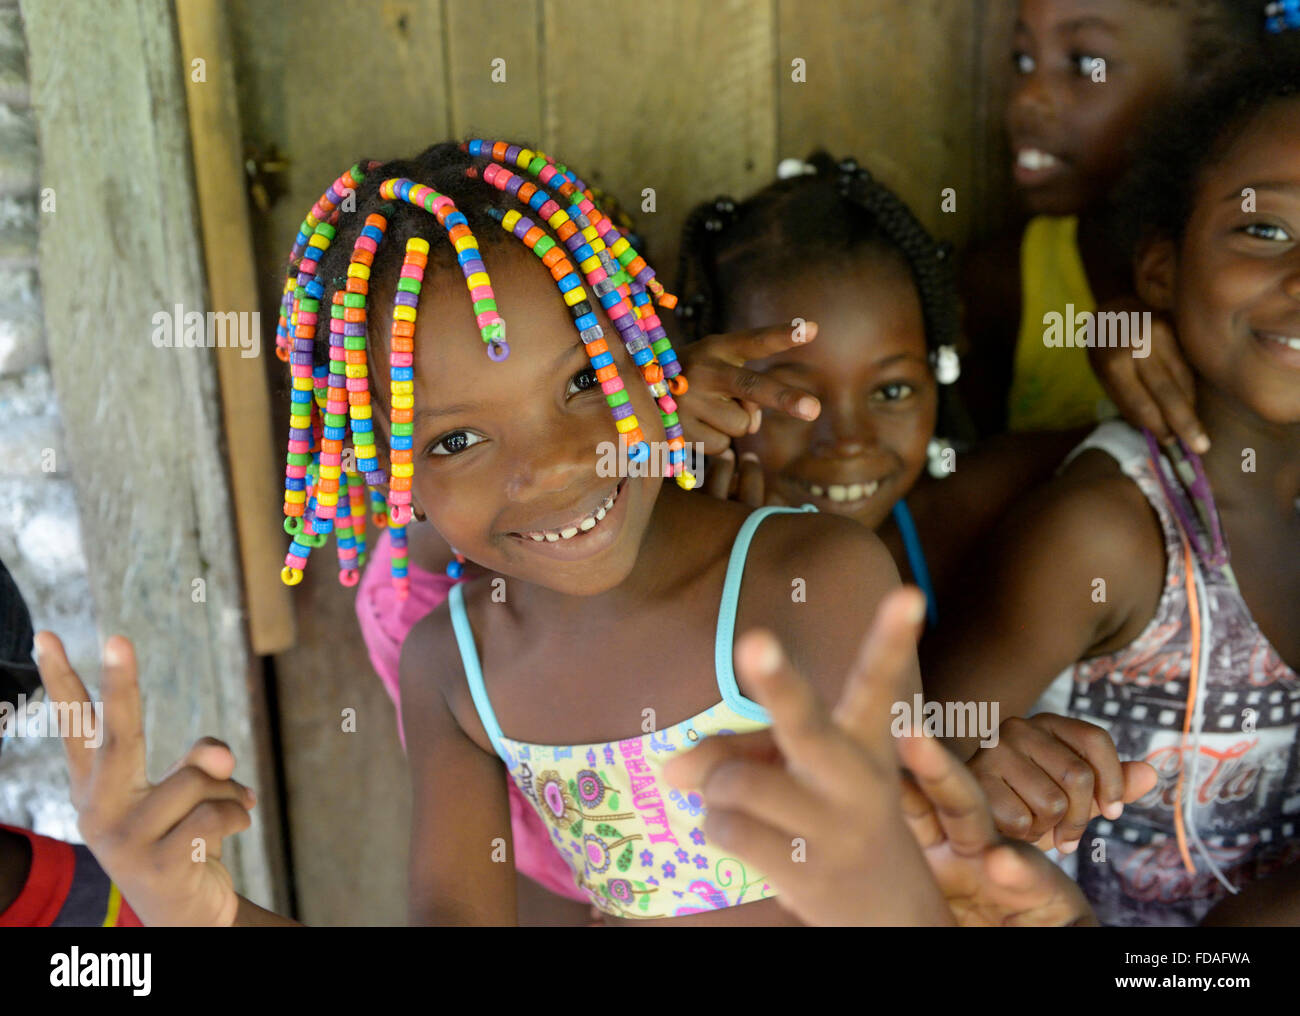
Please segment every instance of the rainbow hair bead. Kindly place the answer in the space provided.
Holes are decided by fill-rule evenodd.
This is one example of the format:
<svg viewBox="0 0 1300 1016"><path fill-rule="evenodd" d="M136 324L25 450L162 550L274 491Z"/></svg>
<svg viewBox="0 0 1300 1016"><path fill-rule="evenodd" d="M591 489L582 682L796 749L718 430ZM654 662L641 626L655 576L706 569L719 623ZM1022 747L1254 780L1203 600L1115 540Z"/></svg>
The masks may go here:
<svg viewBox="0 0 1300 1016"><path fill-rule="evenodd" d="M385 205L367 216L353 246L346 274L322 311L326 288L317 277L318 264L334 239L342 207L380 162L356 164L331 184L302 222L294 242L277 325L277 355L290 366L291 399L284 496L285 531L292 539L280 576L287 585L299 584L311 550L324 545L330 532L338 532L339 582L355 587L365 562L367 524L390 530L393 584L399 599L410 595L406 530L412 516L414 377L414 342L418 305L430 248L423 238L408 239L396 288L389 339L390 469L381 470L375 445L367 353L367 303L371 267L400 201L425 210L443 227L463 274L487 356L496 363L510 356L505 323L469 221L449 197L404 176L385 179L377 190ZM473 157L490 160L480 173L484 182L510 194L537 214L556 235L518 211L488 213L536 254L554 277L633 461L644 460L650 453L582 279L608 314L659 407L669 446L669 471L686 490L696 484L684 464L684 439L673 396L687 391L687 382L653 305L670 308L677 304L629 242L600 210L585 183L543 154L510 143L474 140L460 147ZM318 325L329 318L327 365L314 364ZM447 573L458 579L465 559L458 552ZM476 179L481 170L471 165L465 175ZM526 180L511 168L523 170L540 182ZM552 184L567 207L544 187Z"/></svg>

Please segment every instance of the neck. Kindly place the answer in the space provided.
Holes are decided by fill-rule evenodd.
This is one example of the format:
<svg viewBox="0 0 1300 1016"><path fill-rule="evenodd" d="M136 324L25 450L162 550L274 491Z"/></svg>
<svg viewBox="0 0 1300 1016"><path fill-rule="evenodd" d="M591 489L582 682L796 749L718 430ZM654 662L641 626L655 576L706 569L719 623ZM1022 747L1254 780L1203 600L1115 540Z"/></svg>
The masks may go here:
<svg viewBox="0 0 1300 1016"><path fill-rule="evenodd" d="M1197 390L1197 412L1211 440L1211 448L1201 459L1220 508L1245 506L1253 510L1275 513L1284 519L1293 518L1300 493L1300 424L1270 424L1198 379Z"/></svg>
<svg viewBox="0 0 1300 1016"><path fill-rule="evenodd" d="M1094 300L1099 305L1131 294L1133 286L1129 259L1118 246L1105 224L1113 212L1106 206L1088 208L1079 213L1076 239Z"/></svg>

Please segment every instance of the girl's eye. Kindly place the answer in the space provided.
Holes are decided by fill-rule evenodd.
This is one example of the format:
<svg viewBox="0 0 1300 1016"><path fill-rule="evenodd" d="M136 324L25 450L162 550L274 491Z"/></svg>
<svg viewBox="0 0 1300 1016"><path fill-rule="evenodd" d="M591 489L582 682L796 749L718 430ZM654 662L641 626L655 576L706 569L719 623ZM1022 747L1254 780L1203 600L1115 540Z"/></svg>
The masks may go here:
<svg viewBox="0 0 1300 1016"><path fill-rule="evenodd" d="M445 456L458 454L480 442L484 439L468 431L461 430L447 433L430 447L428 454Z"/></svg>
<svg viewBox="0 0 1300 1016"><path fill-rule="evenodd" d="M915 390L912 385L902 382L893 382L884 385L874 391L871 396L874 401L894 402L903 400L911 396Z"/></svg>
<svg viewBox="0 0 1300 1016"><path fill-rule="evenodd" d="M572 396L599 386L599 380L594 369L587 366L575 374L570 380L567 395Z"/></svg>
<svg viewBox="0 0 1300 1016"><path fill-rule="evenodd" d="M1251 223L1241 228L1241 232L1258 239L1277 242L1289 242L1294 238L1281 226L1265 223Z"/></svg>
<svg viewBox="0 0 1300 1016"><path fill-rule="evenodd" d="M1084 77L1091 77L1099 66L1105 67L1106 62L1103 58L1090 54L1071 54L1071 61L1076 67L1080 75Z"/></svg>
<svg viewBox="0 0 1300 1016"><path fill-rule="evenodd" d="M1035 64L1032 58L1027 54L1021 51L1017 51L1012 53L1012 63L1015 70L1018 74L1027 75L1033 72L1035 68Z"/></svg>

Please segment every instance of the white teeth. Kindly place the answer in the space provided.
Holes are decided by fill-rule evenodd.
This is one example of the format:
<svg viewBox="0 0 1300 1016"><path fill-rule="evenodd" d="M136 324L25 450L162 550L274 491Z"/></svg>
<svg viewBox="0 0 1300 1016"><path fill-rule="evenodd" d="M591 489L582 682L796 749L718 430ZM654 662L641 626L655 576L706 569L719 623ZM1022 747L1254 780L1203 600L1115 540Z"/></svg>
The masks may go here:
<svg viewBox="0 0 1300 1016"><path fill-rule="evenodd" d="M811 485L810 489L814 496L823 496L825 492L824 488L816 485Z"/></svg>
<svg viewBox="0 0 1300 1016"><path fill-rule="evenodd" d="M851 502L870 497L875 493L879 485L878 480L864 484L840 485L833 485L829 488L828 495L829 499L834 502ZM822 489L817 486L809 485L814 496L822 496Z"/></svg>
<svg viewBox="0 0 1300 1016"><path fill-rule="evenodd" d="M557 542L575 537L580 531L585 532L594 528L598 522L604 519L617 497L617 489L613 494L606 498L605 502L592 513L578 523L559 530L530 531L519 535L529 538L535 542Z"/></svg>
<svg viewBox="0 0 1300 1016"><path fill-rule="evenodd" d="M1018 153L1017 162L1020 167L1033 171L1049 168L1057 165L1058 161L1052 154L1035 149L1023 149Z"/></svg>

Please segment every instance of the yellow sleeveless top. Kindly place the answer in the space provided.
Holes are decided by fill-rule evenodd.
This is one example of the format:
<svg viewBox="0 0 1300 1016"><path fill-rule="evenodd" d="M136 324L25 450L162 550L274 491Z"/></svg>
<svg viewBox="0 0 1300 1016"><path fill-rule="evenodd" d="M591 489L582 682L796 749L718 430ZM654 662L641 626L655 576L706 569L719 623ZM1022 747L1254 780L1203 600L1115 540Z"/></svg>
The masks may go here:
<svg viewBox="0 0 1300 1016"><path fill-rule="evenodd" d="M1088 361L1087 349L1080 347L1049 347L1044 343L1045 315L1052 311L1067 317L1067 305L1072 305L1075 316L1097 309L1076 240L1077 216L1057 217L1037 216L1028 223L1021 246L1022 307L1008 408L1009 430L1061 430L1093 424L1114 412Z"/></svg>

